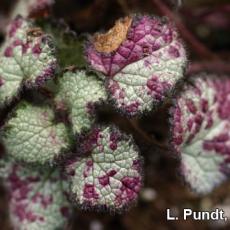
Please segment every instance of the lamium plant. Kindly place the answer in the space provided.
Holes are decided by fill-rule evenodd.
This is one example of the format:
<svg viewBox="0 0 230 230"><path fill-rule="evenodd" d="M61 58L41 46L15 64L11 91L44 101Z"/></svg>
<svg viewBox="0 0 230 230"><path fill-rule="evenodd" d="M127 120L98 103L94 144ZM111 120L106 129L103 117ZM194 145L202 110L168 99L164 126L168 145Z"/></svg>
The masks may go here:
<svg viewBox="0 0 230 230"><path fill-rule="evenodd" d="M83 53L79 38L64 33L51 23L28 19L29 9L21 16L16 16L9 25L0 51L0 101L1 111L7 111L6 116L2 116L0 138L5 150L0 162L0 173L9 196L10 218L14 229L63 229L72 213L74 203L78 208L114 212L126 211L132 204L137 202L138 195L144 182L143 175L144 160L132 135L121 130L116 125L98 122L98 112L108 106L130 119L139 118L152 111L157 112L159 107L167 101L173 101L170 109L171 139L169 153L179 158L181 166L178 171L193 191L203 195L210 192L230 175L230 77L201 73L194 76L185 76L187 61L186 49L172 21L149 15L132 15L119 20L115 24L108 32L88 36L85 40ZM13 13L18 12L19 4ZM47 1L48 6L53 1ZM68 47L71 43L72 50Z"/></svg>

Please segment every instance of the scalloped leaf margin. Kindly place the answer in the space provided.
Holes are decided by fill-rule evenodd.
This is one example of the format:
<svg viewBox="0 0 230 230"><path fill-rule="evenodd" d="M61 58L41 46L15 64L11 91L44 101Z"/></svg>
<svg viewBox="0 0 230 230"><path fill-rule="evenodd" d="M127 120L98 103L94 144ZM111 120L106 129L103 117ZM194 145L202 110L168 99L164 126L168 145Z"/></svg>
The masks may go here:
<svg viewBox="0 0 230 230"><path fill-rule="evenodd" d="M12 99L18 95L19 91L24 84L27 87L37 87L44 84L49 79L53 78L58 66L54 47L52 39L49 35L43 33L41 29L37 27L30 21L19 16L14 20L13 20L9 26L5 42L1 48L0 55L0 104L9 103Z"/></svg>
<svg viewBox="0 0 230 230"><path fill-rule="evenodd" d="M9 193L9 201L10 217L12 224L15 229L34 229L32 230L45 229L50 230L62 228L65 226L71 213L71 206L66 195L68 191L68 184L59 171L45 167L43 168L36 167L31 168L20 165L9 160L0 160L0 173L4 178L4 184Z"/></svg>
<svg viewBox="0 0 230 230"><path fill-rule="evenodd" d="M71 181L71 190L76 201L79 204L84 208L104 210L118 211L129 206L136 201L142 184L142 171L141 167L142 163L135 145L131 137L123 134L117 129L113 127L105 127L101 128L95 127L81 142L81 151L84 157L79 157L76 155L67 161L66 168Z"/></svg>
<svg viewBox="0 0 230 230"><path fill-rule="evenodd" d="M95 108L96 104L100 104L106 101L107 95L102 81L93 74L82 70L74 72L68 71L62 75L64 76L59 78L59 82L60 88L58 93L55 99L56 107L59 110L69 110L69 118L72 124L73 130L75 134L78 133L78 134L85 130L89 130L95 120Z"/></svg>
<svg viewBox="0 0 230 230"><path fill-rule="evenodd" d="M98 71L102 77L106 79L108 91L117 108L122 111L130 115L135 115L146 110L150 111L154 104L161 102L173 89L178 81L183 78L184 71L187 61L185 49L181 40L173 24L156 17L144 16L134 16L125 18L116 22L115 26L105 34L98 34L90 38L85 50L86 58L92 69Z"/></svg>
<svg viewBox="0 0 230 230"><path fill-rule="evenodd" d="M229 165L230 156L230 78L225 76L216 76L212 75L204 76L203 74L191 77L193 80L193 85L187 85L182 93L177 99L173 111L172 109L173 139L172 143L175 149L181 156L181 171L185 179L194 191L203 194L210 192L218 185L229 177L230 173L230 163Z"/></svg>
<svg viewBox="0 0 230 230"><path fill-rule="evenodd" d="M49 107L45 106L41 107L32 105L26 102L21 102L18 106L15 111L15 115L8 120L4 126L3 135L2 139L6 149L7 153L16 159L16 160L31 163L43 164L48 163L53 164L56 158L57 158L65 152L66 152L69 147L69 136L68 131L66 127L63 123L54 123L55 116L53 111Z"/></svg>

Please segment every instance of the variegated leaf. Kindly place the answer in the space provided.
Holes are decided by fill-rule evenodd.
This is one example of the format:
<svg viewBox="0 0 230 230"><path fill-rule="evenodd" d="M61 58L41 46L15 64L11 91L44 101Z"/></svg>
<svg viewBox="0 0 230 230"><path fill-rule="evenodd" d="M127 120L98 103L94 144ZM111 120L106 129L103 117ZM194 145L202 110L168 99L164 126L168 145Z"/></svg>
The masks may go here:
<svg viewBox="0 0 230 230"><path fill-rule="evenodd" d="M193 76L194 80L193 85L187 85L184 90L176 100L175 106L173 110L173 145L176 150L181 156L181 168L183 176L193 189L199 193L206 193L212 191L214 187L218 185L230 175L230 122L230 78L224 77L218 77L210 75L206 76Z"/></svg>
<svg viewBox="0 0 230 230"><path fill-rule="evenodd" d="M0 53L0 105L11 101L13 97L16 97L23 84L27 87L36 87L44 84L46 80L53 78L55 72L57 67L57 61L55 55L55 51L51 37L43 33L41 29L34 26L30 21L26 20L21 17L17 17L10 25L8 29L8 33Z"/></svg>
<svg viewBox="0 0 230 230"><path fill-rule="evenodd" d="M63 178L58 171L44 167L45 168L27 168L24 166L9 161L4 163L1 159L0 168L0 172L8 170L4 177L4 184L9 194L9 205L10 217L14 230L37 230L44 229L48 230L59 229L63 229L71 212L71 206L67 199L66 194L68 190L68 183Z"/></svg>
<svg viewBox="0 0 230 230"><path fill-rule="evenodd" d="M90 128L94 121L94 108L95 104L101 102L107 98L104 86L102 82L93 74L89 74L85 71L81 71L73 72L69 71L64 73L62 78L61 76L59 80L60 85L60 89L57 95L56 100L56 104L57 108L62 109L68 109L70 113L70 118L74 132L75 133L81 133L82 130Z"/></svg>
<svg viewBox="0 0 230 230"><path fill-rule="evenodd" d="M108 127L106 128L94 128L90 133L81 143L82 157L77 156L73 156L67 163L66 169L71 179L71 189L76 201L85 208L103 208L113 210L118 210L128 206L132 203L136 201L141 185L142 178L141 177L141 162L136 148L131 137L126 136L116 129Z"/></svg>
<svg viewBox="0 0 230 230"><path fill-rule="evenodd" d="M99 71L103 77L107 79L107 87L112 99L116 102L116 107L130 115L134 115L140 112L151 110L153 105L162 101L172 90L175 86L178 80L182 79L184 70L186 63L186 56L184 47L173 24L155 17L145 16L135 16L131 18L125 18L117 22L115 26L105 34L95 35L86 46L86 57L92 69Z"/></svg>
<svg viewBox="0 0 230 230"><path fill-rule="evenodd" d="M52 110L46 106L42 107L33 106L27 103L23 102L16 108L14 116L9 119L4 127L5 131L3 134L3 141L8 154L20 161L31 163L43 164L48 162L52 164L56 157L57 158L65 151L69 148L69 138L68 134L67 129L63 123L55 123L54 118L54 114Z"/></svg>

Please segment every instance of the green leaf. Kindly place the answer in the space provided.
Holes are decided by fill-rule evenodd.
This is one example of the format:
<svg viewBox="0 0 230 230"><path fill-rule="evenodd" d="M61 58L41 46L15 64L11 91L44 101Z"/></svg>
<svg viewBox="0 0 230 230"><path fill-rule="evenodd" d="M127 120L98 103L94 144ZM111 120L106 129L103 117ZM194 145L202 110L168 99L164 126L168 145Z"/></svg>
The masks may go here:
<svg viewBox="0 0 230 230"><path fill-rule="evenodd" d="M62 77L59 78L60 88L59 92L56 98L56 104L57 108L61 109L66 108L70 111L70 119L72 123L74 133L80 133L82 130L90 128L94 121L94 108L95 104L107 99L106 91L103 85L103 82L98 79L93 73L89 74L85 71L81 71L73 72L67 71L69 72L64 73Z"/></svg>
<svg viewBox="0 0 230 230"><path fill-rule="evenodd" d="M33 23L18 16L10 25L8 29L8 33L0 52L0 105L10 102L13 97L17 96L22 86L24 85L29 88L43 85L49 79L53 78L57 68L57 60L55 56L55 49L53 43L52 38L44 33L40 28L34 27Z"/></svg>
<svg viewBox="0 0 230 230"><path fill-rule="evenodd" d="M205 76L199 73L197 76L192 76L193 84L185 85L184 89L176 99L174 108L172 112L173 116L172 123L173 121L173 138L172 142L175 149L181 158L181 172L187 182L196 193L205 194L212 191L217 186L229 177L230 163L230 149L229 145L230 135L230 77L210 75Z"/></svg>
<svg viewBox="0 0 230 230"><path fill-rule="evenodd" d="M178 81L183 78L187 60L185 49L177 31L172 22L152 16L144 15L137 15L130 17L126 17L116 22L114 27L104 34L96 34L92 37L90 37L88 42L85 47L86 58L91 68L92 69L99 72L106 79L108 92L111 98L114 102L115 107L130 116L135 115L152 110L154 106L164 101L167 97L171 95Z"/></svg>
<svg viewBox="0 0 230 230"><path fill-rule="evenodd" d="M84 37L82 36L76 36L75 32L72 31L64 22L56 21L51 22L47 20L39 20L38 23L43 29L46 33L51 34L54 40L55 44L57 48L57 56L61 66L63 68L74 65L80 68L86 67L86 62L84 58L83 51L84 53L83 47Z"/></svg>
<svg viewBox="0 0 230 230"><path fill-rule="evenodd" d="M123 134L120 131L113 127L104 127L102 128L95 128L84 138L80 141L82 156L84 157L80 157L76 154L72 156L67 163L66 168L72 183L71 184L71 189L75 199L78 204L82 205L83 208L101 208L116 211L130 206L137 198L142 184L141 167L141 160L138 155L138 151L131 137Z"/></svg>
<svg viewBox="0 0 230 230"><path fill-rule="evenodd" d="M11 156L20 161L24 161L30 163L38 163L43 164L47 162L51 163L68 149L69 145L69 138L67 129L63 123L56 124L54 121L54 115L53 111L49 108L45 106L41 107L33 106L27 103L23 102L17 107L15 112L15 116L9 119L4 128L5 130L3 140L6 150Z"/></svg>
<svg viewBox="0 0 230 230"><path fill-rule="evenodd" d="M10 218L14 229L33 230L37 230L41 229L52 230L59 228L63 229L71 212L71 206L67 199L66 194L68 186L68 183L64 180L59 171L45 167L39 168L40 167L26 168L26 167L15 163L11 161L5 162L5 169L2 165L2 159L1 162L0 171L7 170L7 175L5 175L4 185L9 193L9 200Z"/></svg>

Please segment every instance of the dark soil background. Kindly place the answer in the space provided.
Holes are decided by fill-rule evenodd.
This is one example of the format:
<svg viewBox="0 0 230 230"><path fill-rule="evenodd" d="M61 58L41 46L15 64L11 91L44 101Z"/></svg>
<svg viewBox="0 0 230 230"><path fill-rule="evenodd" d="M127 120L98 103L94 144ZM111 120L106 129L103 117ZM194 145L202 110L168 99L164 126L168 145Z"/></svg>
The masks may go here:
<svg viewBox="0 0 230 230"><path fill-rule="evenodd" d="M155 229L159 230L174 229L230 229L230 183L226 182L210 194L204 197L200 197L191 192L187 185L183 181L179 174L179 162L176 156L167 149L170 137L169 116L168 110L171 102L169 101L156 111L151 113L140 119L126 119L109 108L105 111L100 112L99 122L114 122L125 131L133 134L144 159L144 185L137 203L126 212L119 214L114 214L75 210L74 215L67 229L114 230L146 230ZM205 71L230 74L230 4L229 0L160 0L58 0L50 12L52 17L63 18L77 34L86 33L92 33L96 31L104 31L113 25L115 20L130 13L146 13L161 15L165 15L174 20L187 47L190 62L187 74ZM169 208L181 217L183 208L191 208L195 211L216 209L216 207L224 209L225 215L229 217L229 222L213 222L189 220L185 221L166 221L166 209ZM8 218L6 196L3 188L1 186L0 191L0 230L10 229ZM10 10L16 1L10 0L0 0L0 39L4 38L3 28L7 20Z"/></svg>

